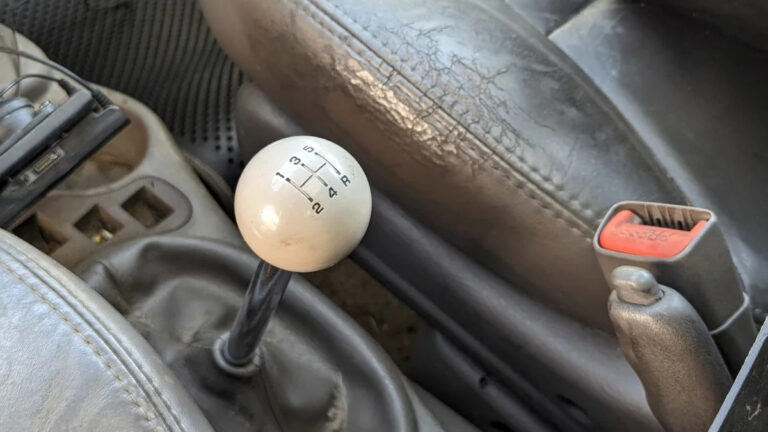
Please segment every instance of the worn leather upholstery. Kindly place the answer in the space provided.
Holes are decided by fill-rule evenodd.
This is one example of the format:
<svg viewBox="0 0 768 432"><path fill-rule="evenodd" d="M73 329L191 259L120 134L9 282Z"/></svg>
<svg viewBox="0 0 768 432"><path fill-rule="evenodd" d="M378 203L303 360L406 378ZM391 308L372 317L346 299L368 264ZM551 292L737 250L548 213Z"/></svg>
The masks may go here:
<svg viewBox="0 0 768 432"><path fill-rule="evenodd" d="M604 305L609 291L598 269L590 242L600 218L613 202L630 199L684 203L685 199L616 110L560 49L503 2L436 0L427 4L414 0L399 1L396 5L370 0L279 0L267 2L232 0L225 8L210 0L200 2L221 45L264 91L308 132L336 140L358 157L375 185L422 222L532 296L592 326L610 330Z"/></svg>
<svg viewBox="0 0 768 432"><path fill-rule="evenodd" d="M66 270L26 243L4 231L0 231L0 332L3 336L0 345L0 396L3 408L0 412L0 430L8 432L17 431L212 431L204 417L150 347L111 306Z"/></svg>

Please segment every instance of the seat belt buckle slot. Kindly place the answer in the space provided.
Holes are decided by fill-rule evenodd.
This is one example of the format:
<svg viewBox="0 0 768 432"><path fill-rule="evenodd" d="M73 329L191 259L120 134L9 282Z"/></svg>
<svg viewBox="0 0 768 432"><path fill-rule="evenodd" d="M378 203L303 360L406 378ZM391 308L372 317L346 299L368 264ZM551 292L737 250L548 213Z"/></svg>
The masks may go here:
<svg viewBox="0 0 768 432"><path fill-rule="evenodd" d="M608 250L627 254L661 258L670 258L679 254L687 248L699 235L706 227L711 215L704 211L690 212L677 207L667 208L655 206L643 212L638 212L628 209L620 210L609 219L601 231L598 239L600 246Z"/></svg>

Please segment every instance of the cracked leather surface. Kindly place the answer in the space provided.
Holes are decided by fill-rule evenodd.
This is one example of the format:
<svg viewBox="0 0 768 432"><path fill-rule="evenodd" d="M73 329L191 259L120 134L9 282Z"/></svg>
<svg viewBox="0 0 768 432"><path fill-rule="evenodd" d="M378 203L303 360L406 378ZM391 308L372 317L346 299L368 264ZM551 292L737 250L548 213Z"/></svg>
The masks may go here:
<svg viewBox="0 0 768 432"><path fill-rule="evenodd" d="M426 6L416 1L401 1L396 8L373 0L234 1L227 7L215 7L215 2L202 0L203 9L220 43L239 66L307 131L339 142L356 156L377 186L415 217L444 236L468 254L527 291L531 295L588 324L610 330L604 306L609 290L599 271L589 244L599 219L611 204L627 199L685 203L682 194L653 161L636 135L612 106L571 61L539 31L501 2L439 1Z"/></svg>
<svg viewBox="0 0 768 432"><path fill-rule="evenodd" d="M29 245L0 229L0 284L4 292L0 299L0 331L2 335L0 363L0 396L4 409L0 411L0 430L11 431L208 431L212 430L201 413L151 348L109 304L85 286L69 272Z"/></svg>

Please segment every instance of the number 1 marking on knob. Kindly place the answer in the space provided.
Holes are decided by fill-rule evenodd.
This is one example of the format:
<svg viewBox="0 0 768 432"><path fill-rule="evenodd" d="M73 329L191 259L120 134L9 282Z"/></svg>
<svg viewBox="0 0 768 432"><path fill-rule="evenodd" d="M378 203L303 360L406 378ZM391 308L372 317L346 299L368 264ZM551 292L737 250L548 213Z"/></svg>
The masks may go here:
<svg viewBox="0 0 768 432"><path fill-rule="evenodd" d="M308 199L310 203L314 202L314 199L310 196L298 185L294 182L288 177L279 172L275 172L277 176L282 178L291 185L297 190L304 196Z"/></svg>

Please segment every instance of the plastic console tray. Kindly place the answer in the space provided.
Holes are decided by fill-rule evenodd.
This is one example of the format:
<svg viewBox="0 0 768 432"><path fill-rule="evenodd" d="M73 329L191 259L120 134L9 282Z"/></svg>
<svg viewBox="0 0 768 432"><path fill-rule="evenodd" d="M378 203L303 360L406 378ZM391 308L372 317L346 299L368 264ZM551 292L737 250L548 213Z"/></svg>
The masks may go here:
<svg viewBox="0 0 768 432"><path fill-rule="evenodd" d="M0 227L7 227L26 209L32 205L113 136L128 124L129 120L117 106L109 106L98 112L88 112L93 104L90 94L81 90L74 94L33 130L0 156L0 167L3 173L14 175L0 191ZM27 161L36 149L46 144L51 145L27 165Z"/></svg>

